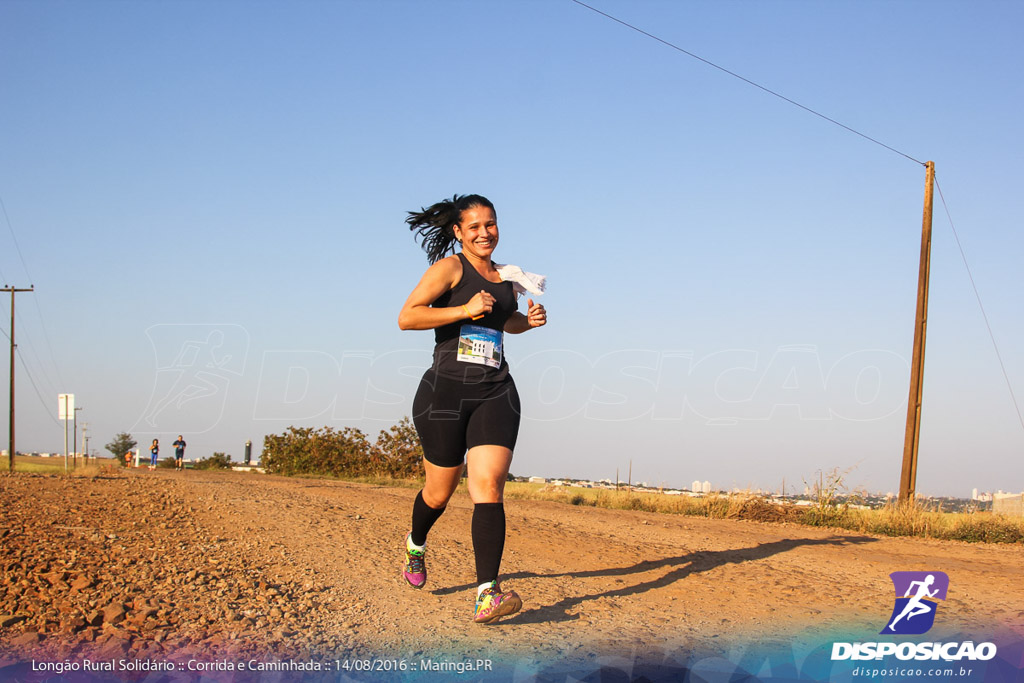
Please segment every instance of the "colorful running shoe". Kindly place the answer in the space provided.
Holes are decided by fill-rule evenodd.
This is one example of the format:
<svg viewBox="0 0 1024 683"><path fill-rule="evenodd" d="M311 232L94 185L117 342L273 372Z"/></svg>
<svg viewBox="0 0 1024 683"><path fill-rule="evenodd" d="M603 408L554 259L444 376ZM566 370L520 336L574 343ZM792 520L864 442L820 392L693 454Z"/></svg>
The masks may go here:
<svg viewBox="0 0 1024 683"><path fill-rule="evenodd" d="M475 604L474 619L476 623L486 624L494 621L501 617L513 614L519 611L522 606L522 599L513 591L502 592L497 582L495 581L480 593Z"/></svg>
<svg viewBox="0 0 1024 683"><path fill-rule="evenodd" d="M406 560L403 572L403 576L406 582L411 586L418 589L423 587L426 583L427 575L425 564L425 548L419 549L414 546L411 540L411 533L407 535L406 544Z"/></svg>

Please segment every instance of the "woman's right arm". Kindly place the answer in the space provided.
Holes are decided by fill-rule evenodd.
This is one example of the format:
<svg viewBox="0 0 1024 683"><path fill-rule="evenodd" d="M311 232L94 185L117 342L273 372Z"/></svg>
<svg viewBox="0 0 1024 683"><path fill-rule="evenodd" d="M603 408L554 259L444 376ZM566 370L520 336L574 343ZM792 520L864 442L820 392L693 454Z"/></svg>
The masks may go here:
<svg viewBox="0 0 1024 683"><path fill-rule="evenodd" d="M422 330L431 329L472 317L467 314L467 307L474 315L489 312L495 300L487 292L478 293L465 307L461 306L441 308L434 308L430 305L440 296L454 286L461 274L461 264L458 259L449 257L435 263L427 270L404 304L398 318L399 327L404 330Z"/></svg>

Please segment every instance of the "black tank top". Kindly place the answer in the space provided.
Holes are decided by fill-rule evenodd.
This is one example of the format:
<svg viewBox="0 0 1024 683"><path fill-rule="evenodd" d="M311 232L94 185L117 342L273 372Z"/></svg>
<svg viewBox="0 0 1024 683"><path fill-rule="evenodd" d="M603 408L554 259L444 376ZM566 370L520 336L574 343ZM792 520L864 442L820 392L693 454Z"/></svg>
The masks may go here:
<svg viewBox="0 0 1024 683"><path fill-rule="evenodd" d="M503 346L503 329L506 322L518 308L512 282L493 283L482 277L461 252L457 255L462 266L462 277L452 289L445 292L431 304L434 308L458 307L468 303L480 290L485 290L496 298L492 310L479 320L464 319L435 329L435 349L432 369L440 375L469 383L503 381L509 374Z"/></svg>

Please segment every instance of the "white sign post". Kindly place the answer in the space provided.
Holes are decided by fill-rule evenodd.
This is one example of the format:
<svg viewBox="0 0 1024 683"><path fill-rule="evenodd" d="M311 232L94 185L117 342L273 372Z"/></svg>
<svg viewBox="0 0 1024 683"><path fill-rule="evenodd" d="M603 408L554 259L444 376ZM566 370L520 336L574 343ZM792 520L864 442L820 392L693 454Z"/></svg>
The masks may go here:
<svg viewBox="0 0 1024 683"><path fill-rule="evenodd" d="M60 394L58 397L58 419L63 420L65 425L65 432L64 436L65 448L65 473L67 473L68 467L68 421L73 419L75 414L74 403L74 394Z"/></svg>

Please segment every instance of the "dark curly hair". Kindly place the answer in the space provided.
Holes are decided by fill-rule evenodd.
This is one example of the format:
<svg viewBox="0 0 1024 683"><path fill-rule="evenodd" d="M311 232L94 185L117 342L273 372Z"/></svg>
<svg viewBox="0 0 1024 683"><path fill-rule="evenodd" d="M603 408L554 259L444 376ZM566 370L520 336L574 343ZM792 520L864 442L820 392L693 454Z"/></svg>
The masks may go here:
<svg viewBox="0 0 1024 683"><path fill-rule="evenodd" d="M422 247L427 253L429 262L433 264L443 258L449 253L455 253L455 240L454 227L459 224L463 211L470 208L481 206L494 210L494 205L484 196L473 194L460 196L456 194L452 199L445 199L417 212L409 211L405 221L413 232L417 232Z"/></svg>

